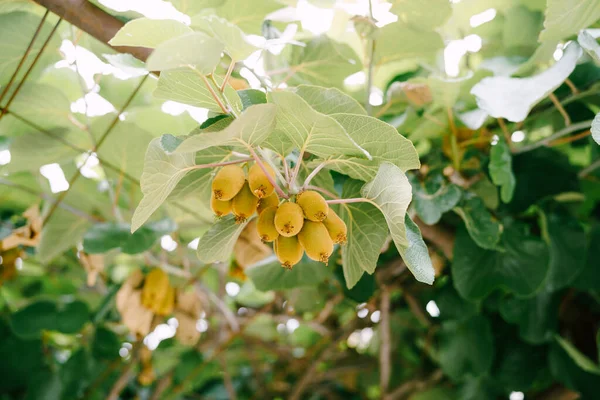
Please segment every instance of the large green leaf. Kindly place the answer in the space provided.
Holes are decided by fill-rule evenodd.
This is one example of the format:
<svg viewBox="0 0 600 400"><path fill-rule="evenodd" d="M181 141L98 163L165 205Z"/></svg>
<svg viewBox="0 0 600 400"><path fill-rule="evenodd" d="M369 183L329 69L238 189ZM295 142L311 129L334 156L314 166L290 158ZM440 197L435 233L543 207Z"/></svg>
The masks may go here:
<svg viewBox="0 0 600 400"><path fill-rule="evenodd" d="M161 106L156 105L154 106L142 106L128 109L126 117L126 121L136 125L140 128L149 133L154 137L167 133L175 135L182 135L187 134L193 129L198 126L198 122L191 117L189 113L185 112L178 115L172 115L162 111Z"/></svg>
<svg viewBox="0 0 600 400"><path fill-rule="evenodd" d="M260 35L263 22L266 18L266 16L274 11L283 7L283 3L273 0L250 1L242 0L225 0L221 6L217 8L217 14L242 29L245 33Z"/></svg>
<svg viewBox="0 0 600 400"><path fill-rule="evenodd" d="M450 17L452 10L450 3L444 0L394 0L392 4L391 12L397 15L399 21L423 28L434 28L440 26Z"/></svg>
<svg viewBox="0 0 600 400"><path fill-rule="evenodd" d="M191 18L191 26L195 29L203 32L217 39L224 44L224 49L231 58L236 61L242 61L248 57L254 52L259 49L248 42L244 33L239 27L223 19L213 15L209 16L199 15Z"/></svg>
<svg viewBox="0 0 600 400"><path fill-rule="evenodd" d="M70 121L73 117L70 109L71 103L60 88L55 87L48 84L36 83L27 83L21 88L11 105L10 110L21 117L33 122L37 125L43 128L48 129L56 127L74 127L74 123Z"/></svg>
<svg viewBox="0 0 600 400"><path fill-rule="evenodd" d="M489 212L480 198L472 194L467 192L460 204L453 209L463 220L471 238L481 247L487 249L495 249L502 233L502 226L498 220Z"/></svg>
<svg viewBox="0 0 600 400"><path fill-rule="evenodd" d="M324 35L309 40L304 46L293 46L290 50L290 54L288 62L288 68L284 68L281 72L271 73L272 78L277 82L285 79L289 79L288 83L296 85L303 84L313 84L328 87L343 87L343 82L346 77L360 71L362 67L362 62L352 48L346 44L337 42Z"/></svg>
<svg viewBox="0 0 600 400"><path fill-rule="evenodd" d="M345 281L348 288L354 287L365 271L371 274L375 271L380 252L387 238L388 234L384 216L377 207L368 202L342 204L339 209L339 215L346 224L348 243L341 246L342 264ZM343 186L342 198L350 198L360 196L361 181L349 180Z"/></svg>
<svg viewBox="0 0 600 400"><path fill-rule="evenodd" d="M444 44L440 35L436 32L430 29L423 29L408 23L399 22L386 25L381 30L377 38L376 52L375 53L378 64L383 64L397 60L401 60L423 58L429 59L433 58L438 51L444 48Z"/></svg>
<svg viewBox="0 0 600 400"><path fill-rule="evenodd" d="M193 32L191 28L180 22L169 19L159 19L139 18L127 22L108 43L113 46L135 46L151 48L155 48L162 43L185 34Z"/></svg>
<svg viewBox="0 0 600 400"><path fill-rule="evenodd" d="M386 162L392 163L404 171L420 168L418 155L412 143L400 134L390 125L378 119L366 115L346 114L333 114L332 116L346 131L355 143L366 151L371 157L367 159L363 157L343 156L331 157L324 161L326 168L332 169L355 179L366 181L374 178L381 163ZM322 161L316 161L311 165L315 166Z"/></svg>
<svg viewBox="0 0 600 400"><path fill-rule="evenodd" d="M41 337L43 331L48 330L55 330L67 334L77 333L89 319L89 310L87 304L81 301L76 301L61 305L45 300L41 300L30 304L16 312L12 314L10 319L11 327L15 334L26 339L37 338Z"/></svg>
<svg viewBox="0 0 600 400"><path fill-rule="evenodd" d="M428 175L425 181L421 182L415 175L409 175L413 191L413 204L417 213L422 221L429 225L435 224L439 221L443 214L456 206L461 199L462 193L460 189L457 185L446 182L442 174L437 173Z"/></svg>
<svg viewBox="0 0 600 400"><path fill-rule="evenodd" d="M190 153L178 154L167 154L162 148L160 142L160 138L155 138L150 143L147 149L145 158L144 167L140 183L142 191L144 196L138 205L134 213L131 223L131 231L134 232L158 209L178 183L195 164L195 159L194 155Z"/></svg>
<svg viewBox="0 0 600 400"><path fill-rule="evenodd" d="M290 289L300 287L314 287L326 279L331 273L330 269L320 263L305 258L290 270L283 268L277 260L272 258L269 258L260 263L250 267L244 271L252 280L257 289L262 291Z"/></svg>
<svg viewBox="0 0 600 400"><path fill-rule="evenodd" d="M484 375L491 370L494 353L494 346L492 332L489 321L484 316L476 316L469 319L461 321L449 321L442 324L439 334L439 344L438 353L440 365L445 373L455 381L461 381L466 375L477 376Z"/></svg>
<svg viewBox="0 0 600 400"><path fill-rule="evenodd" d="M61 208L57 208L53 215L43 227L39 244L37 248L38 258L45 263L50 261L69 249L76 246L91 225L90 221L84 218L75 215Z"/></svg>
<svg viewBox="0 0 600 400"><path fill-rule="evenodd" d="M161 43L147 59L147 68L152 71L159 71L168 70L191 66L195 68L200 74L208 74L212 73L219 62L224 48L221 42L202 33L194 32L173 38Z"/></svg>
<svg viewBox="0 0 600 400"><path fill-rule="evenodd" d="M600 17L600 4L594 0L548 0L544 25L544 29L540 35L540 41L557 41L568 37L577 33L581 29L585 28L597 21Z"/></svg>
<svg viewBox="0 0 600 400"><path fill-rule="evenodd" d="M125 223L107 222L93 225L91 229L87 231L83 239L83 247L85 252L90 253L104 253L112 249L118 248L122 252L128 254L137 254L149 249L160 237L176 229L175 223L168 219L150 223L138 230L132 234L130 225Z"/></svg>
<svg viewBox="0 0 600 400"><path fill-rule="evenodd" d="M503 36L503 43L506 48L536 48L538 44L537 38L542 26L542 13L528 9L525 4L510 8L504 13Z"/></svg>
<svg viewBox="0 0 600 400"><path fill-rule="evenodd" d="M321 113L328 115L340 113L367 115L363 107L353 98L347 94L336 88L326 88L318 86L308 85L301 85L296 88L296 93L306 101L312 108Z"/></svg>
<svg viewBox="0 0 600 400"><path fill-rule="evenodd" d="M524 120L535 105L559 87L575 68L577 62L582 53L581 47L572 42L565 50L563 57L551 67L537 75L526 78L513 78L501 76L489 77L483 79L472 88L471 92L477 99L478 106L493 117L498 118L504 118L514 122L519 122Z"/></svg>
<svg viewBox="0 0 600 400"><path fill-rule="evenodd" d="M452 273L454 280L454 284L461 296L470 300L482 299L496 289L503 289L519 296L526 296L535 293L540 287L546 277L549 265L549 252L545 243L540 239L525 232L523 226L513 223L506 226L500 244L504 251L487 250L478 246L471 238L466 229L461 228L457 231L454 252L454 259L452 265Z"/></svg>
<svg viewBox="0 0 600 400"><path fill-rule="evenodd" d="M247 224L248 221L238 224L235 220L234 216L229 215L222 218L213 225L201 238L198 244L197 251L198 258L205 263L223 262L228 260L231 256L235 244L239 236Z"/></svg>
<svg viewBox="0 0 600 400"><path fill-rule="evenodd" d="M257 146L267 139L273 131L275 127L275 119L277 108L274 104L258 104L249 107L236 119L222 131L211 132L194 135L185 140L176 148L175 153L184 153L197 152L215 146L237 145L250 146Z"/></svg>
<svg viewBox="0 0 600 400"><path fill-rule="evenodd" d="M490 176L494 184L501 187L501 198L504 203L511 202L516 184L516 180L512 171L512 155L509 147L505 140L502 137L492 148L490 154L490 159L489 170Z"/></svg>
<svg viewBox="0 0 600 400"><path fill-rule="evenodd" d="M333 118L322 114L312 109L298 94L283 91L271 92L267 95L268 101L277 105L276 131L272 135L276 139L278 135L283 135L288 138L292 145L303 152L311 153L318 157L324 158L336 155L343 155L370 158L368 153L353 141L341 125ZM268 138L268 147L279 150L273 143L272 138Z"/></svg>
<svg viewBox="0 0 600 400"><path fill-rule="evenodd" d="M433 284L434 272L426 246L423 241L419 228L408 216L406 212L411 199L412 189L407 177L401 169L391 163L382 163L374 180L364 185L361 191L362 196L378 207L385 217L392 239L408 268L418 281L429 284Z"/></svg>

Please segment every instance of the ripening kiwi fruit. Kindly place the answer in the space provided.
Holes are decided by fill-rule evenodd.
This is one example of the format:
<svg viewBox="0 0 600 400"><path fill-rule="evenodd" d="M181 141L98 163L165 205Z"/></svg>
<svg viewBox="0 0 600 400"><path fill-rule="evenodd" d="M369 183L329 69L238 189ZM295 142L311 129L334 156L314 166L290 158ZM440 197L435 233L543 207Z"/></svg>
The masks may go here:
<svg viewBox="0 0 600 400"><path fill-rule="evenodd" d="M304 223L304 215L302 209L298 204L291 202L286 202L279 206L275 215L275 226L280 235L287 237L296 236L300 231Z"/></svg>
<svg viewBox="0 0 600 400"><path fill-rule="evenodd" d="M232 208L233 212L236 217L236 222L240 223L244 222L256 211L259 199L253 195L247 182L245 182L242 188L237 195L233 198L232 203Z"/></svg>
<svg viewBox="0 0 600 400"><path fill-rule="evenodd" d="M298 240L305 250L308 257L316 261L327 263L329 258L333 251L333 242L325 225L321 222L317 222L306 220L302 229L298 235Z"/></svg>
<svg viewBox="0 0 600 400"><path fill-rule="evenodd" d="M175 290L173 286L169 286L163 301L160 305L154 309L155 313L160 316L166 316L172 313L174 307L175 297Z"/></svg>
<svg viewBox="0 0 600 400"><path fill-rule="evenodd" d="M301 244L296 236L287 237L283 236L279 236L275 242L274 246L274 250L276 254L279 261L284 268L290 269L302 259L303 254L303 250Z"/></svg>
<svg viewBox="0 0 600 400"><path fill-rule="evenodd" d="M302 209L306 218L312 221L318 222L323 220L327 218L328 213L329 209L328 205L323 197L318 193L319 192L307 190L309 191L304 191L297 195L296 202Z"/></svg>
<svg viewBox="0 0 600 400"><path fill-rule="evenodd" d="M346 225L342 219L332 210L334 209L329 209L328 215L326 219L322 221L326 228L330 236L334 243L345 244L347 241L347 229Z"/></svg>
<svg viewBox="0 0 600 400"><path fill-rule="evenodd" d="M169 280L167 275L161 268L155 268L146 276L142 290L142 305L151 310L157 309L163 302L167 294L169 287Z"/></svg>
<svg viewBox="0 0 600 400"><path fill-rule="evenodd" d="M275 215L277 211L278 207L273 206L267 208L259 215L257 223L257 230L260 237L263 242L271 242L277 239L279 235L274 223Z"/></svg>
<svg viewBox="0 0 600 400"><path fill-rule="evenodd" d="M238 165L228 165L221 168L212 181L212 191L216 200L227 201L235 197L240 191L244 185L245 181L245 174L243 169Z"/></svg>
<svg viewBox="0 0 600 400"><path fill-rule="evenodd" d="M216 216L221 217L228 215L232 210L232 202L231 200L225 201L217 200L214 195L214 192L211 196L211 198L210 205L212 210Z"/></svg>
<svg viewBox="0 0 600 400"><path fill-rule="evenodd" d="M266 209L270 207L278 207L279 205L279 198L278 196L275 192L269 196L261 198L259 201L257 208L257 212L259 215Z"/></svg>
<svg viewBox="0 0 600 400"><path fill-rule="evenodd" d="M249 184L253 194L258 198L262 198L270 196L274 191L274 187L269 180L265 173L259 165L256 163L249 169L248 178ZM275 172L271 166L265 163L264 166L267 171L272 178L275 179Z"/></svg>

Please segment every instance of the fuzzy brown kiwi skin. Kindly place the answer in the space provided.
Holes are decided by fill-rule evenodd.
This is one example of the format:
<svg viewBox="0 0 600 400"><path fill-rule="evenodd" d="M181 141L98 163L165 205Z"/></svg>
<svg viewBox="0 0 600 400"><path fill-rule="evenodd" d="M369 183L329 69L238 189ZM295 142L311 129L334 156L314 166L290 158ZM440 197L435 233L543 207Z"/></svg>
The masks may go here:
<svg viewBox="0 0 600 400"><path fill-rule="evenodd" d="M261 198L259 201L257 208L257 213L260 215L263 211L269 207L275 206L275 207L279 206L279 199L278 195L275 192L269 196Z"/></svg>
<svg viewBox="0 0 600 400"><path fill-rule="evenodd" d="M211 208L214 214L218 217L222 217L227 215L231 213L232 209L232 200L226 201L217 200L212 193L211 198L211 203L210 201Z"/></svg>
<svg viewBox="0 0 600 400"><path fill-rule="evenodd" d="M263 170L259 164L255 163L249 168L248 178L249 184L253 194L258 198L262 198L270 196L274 191L274 187L271 183ZM267 164L264 164L265 169L274 180L275 178L275 172L271 166Z"/></svg>
<svg viewBox="0 0 600 400"><path fill-rule="evenodd" d="M266 209L259 215L257 223L257 230L260 237L263 242L272 242L276 240L279 236L274 223L275 214L277 210L277 206L273 206Z"/></svg>
<svg viewBox="0 0 600 400"><path fill-rule="evenodd" d="M329 211L329 207L325 199L318 192L310 190L301 192L297 195L296 201L301 207L303 211L306 218L312 221L318 222L322 221L326 219Z"/></svg>
<svg viewBox="0 0 600 400"><path fill-rule="evenodd" d="M343 244L347 243L347 227L345 223L337 214L334 210L330 208L327 218L323 222L330 236L334 243Z"/></svg>
<svg viewBox="0 0 600 400"><path fill-rule="evenodd" d="M249 217L253 215L257 208L258 202L259 199L253 195L251 191L247 182L246 181L242 188L237 195L233 198L232 202L232 206L233 214L235 215L236 223L242 223L246 221Z"/></svg>
<svg viewBox="0 0 600 400"><path fill-rule="evenodd" d="M321 222L317 222L306 220L302 229L298 235L298 239L305 251L308 257L316 261L322 262L326 264L333 251L333 242L325 225Z"/></svg>
<svg viewBox="0 0 600 400"><path fill-rule="evenodd" d="M301 208L298 204L291 202L286 202L280 205L275 215L275 226L280 235L287 237L296 236L300 231L304 223L304 216Z"/></svg>
<svg viewBox="0 0 600 400"><path fill-rule="evenodd" d="M240 191L246 182L245 173L243 169L238 165L227 165L220 169L215 176L212 182L212 193L217 200L226 201L233 199Z"/></svg>
<svg viewBox="0 0 600 400"><path fill-rule="evenodd" d="M291 270L293 266L297 264L302 258L304 252L301 245L298 240L296 236L287 237L283 236L279 236L274 244L274 250L282 266L287 269Z"/></svg>

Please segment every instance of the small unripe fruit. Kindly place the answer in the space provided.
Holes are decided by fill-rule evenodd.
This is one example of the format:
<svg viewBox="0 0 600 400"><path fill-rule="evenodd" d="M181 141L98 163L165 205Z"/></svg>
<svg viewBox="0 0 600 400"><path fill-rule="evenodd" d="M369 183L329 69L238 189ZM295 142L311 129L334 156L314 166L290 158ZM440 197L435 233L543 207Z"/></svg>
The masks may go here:
<svg viewBox="0 0 600 400"><path fill-rule="evenodd" d="M221 217L228 215L232 210L232 202L231 200L225 201L217 200L214 196L214 192L211 196L211 200L210 205L212 210L216 216Z"/></svg>
<svg viewBox="0 0 600 400"><path fill-rule="evenodd" d="M302 209L306 218L312 221L318 222L323 220L327 218L328 213L329 209L328 205L323 197L318 192L314 191L304 191L297 195L296 202Z"/></svg>
<svg viewBox="0 0 600 400"><path fill-rule="evenodd" d="M247 181L237 195L233 198L232 203L232 208L233 212L236 217L236 223L243 223L256 211L259 199L253 195Z"/></svg>
<svg viewBox="0 0 600 400"><path fill-rule="evenodd" d="M298 236L298 240L303 247L308 257L316 261L327 263L329 258L333 251L333 242L325 225L321 222L317 222L306 220L304 225Z"/></svg>
<svg viewBox="0 0 600 400"><path fill-rule="evenodd" d="M296 236L288 237L283 236L279 236L275 242L274 249L278 259L284 268L290 269L301 260L304 252L300 243Z"/></svg>
<svg viewBox="0 0 600 400"><path fill-rule="evenodd" d="M300 231L304 223L304 217L302 209L298 204L290 202L284 202L277 210L275 217L275 226L280 235L287 237L296 236Z"/></svg>
<svg viewBox="0 0 600 400"><path fill-rule="evenodd" d="M270 207L278 207L279 205L279 199L278 195L275 192L269 196L260 199L257 208L257 212L259 215L266 209Z"/></svg>
<svg viewBox="0 0 600 400"><path fill-rule="evenodd" d="M221 168L212 181L212 191L214 196L217 200L226 201L230 200L238 194L244 185L245 181L245 174L243 169L238 165L228 165Z"/></svg>
<svg viewBox="0 0 600 400"><path fill-rule="evenodd" d="M142 291L142 305L149 309L154 310L161 306L167 295L169 287L169 280L167 275L161 268L154 268L145 278L145 279Z"/></svg>
<svg viewBox="0 0 600 400"><path fill-rule="evenodd" d="M330 209L327 218L323 222L328 231L330 236L334 243L345 244L347 241L347 227L345 223L333 210L334 209Z"/></svg>
<svg viewBox="0 0 600 400"><path fill-rule="evenodd" d="M257 230L260 237L263 242L271 242L277 239L279 235L274 223L275 215L277 211L278 207L270 207L266 209L259 215L257 223Z"/></svg>
<svg viewBox="0 0 600 400"><path fill-rule="evenodd" d="M269 180L265 173L259 165L255 163L249 170L248 177L249 184L252 191L255 196L259 198L269 197L274 191L274 187ZM267 171L272 178L275 179L275 172L271 166L265 163L264 166Z"/></svg>

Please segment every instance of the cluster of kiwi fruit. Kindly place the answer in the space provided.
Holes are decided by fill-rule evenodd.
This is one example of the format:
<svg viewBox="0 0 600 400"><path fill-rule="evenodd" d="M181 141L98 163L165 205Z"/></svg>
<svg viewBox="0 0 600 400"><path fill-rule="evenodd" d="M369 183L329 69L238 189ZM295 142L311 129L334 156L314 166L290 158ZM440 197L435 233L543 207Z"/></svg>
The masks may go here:
<svg viewBox="0 0 600 400"><path fill-rule="evenodd" d="M306 190L297 194L294 200L286 200L280 204L280 200L273 186L263 170L258 164L254 164L249 168L247 180L243 168L238 165L224 166L216 175L212 183L211 208L216 215L221 217L233 212L238 223L244 222L256 212L258 213L257 230L262 242L273 242L274 251L283 267L290 269L301 260L304 252L313 260L326 263L333 251L334 243L343 244L347 242L347 229L345 223L328 205L325 199L316 191ZM270 166L264 165L266 171L275 179L275 173Z"/></svg>

